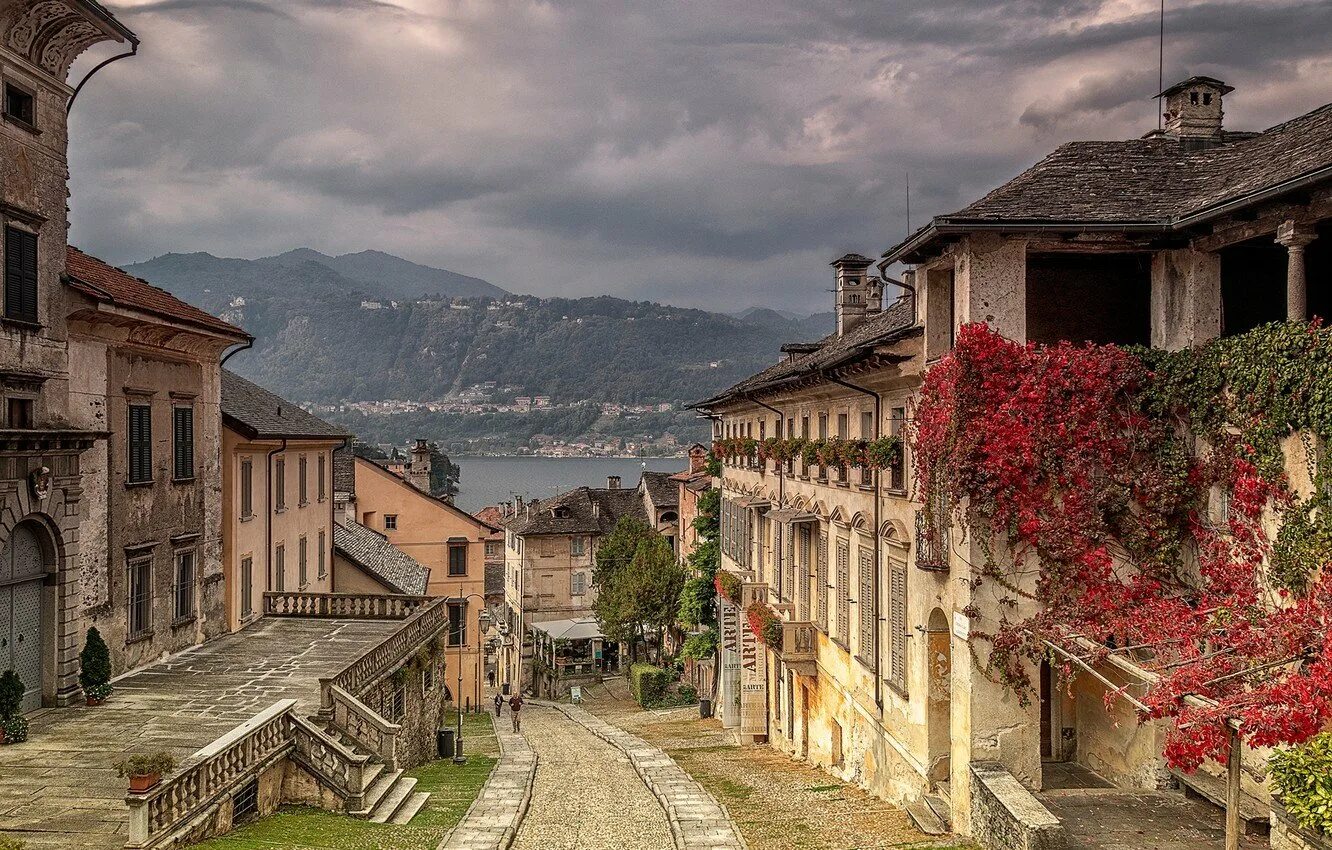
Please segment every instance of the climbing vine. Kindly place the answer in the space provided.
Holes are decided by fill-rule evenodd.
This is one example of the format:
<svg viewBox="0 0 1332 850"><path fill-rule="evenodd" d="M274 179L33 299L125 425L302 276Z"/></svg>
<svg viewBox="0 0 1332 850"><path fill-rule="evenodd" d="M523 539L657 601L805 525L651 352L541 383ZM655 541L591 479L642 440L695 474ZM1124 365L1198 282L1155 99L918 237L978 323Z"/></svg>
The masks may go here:
<svg viewBox="0 0 1332 850"><path fill-rule="evenodd" d="M999 604L987 613L972 605L973 640L990 645L984 669L1029 699L1027 667L1059 647L1093 662L1120 651L1159 676L1141 701L1141 717L1170 719L1165 755L1171 764L1187 768L1226 754L1226 723L1237 720L1243 739L1256 746L1303 741L1332 720L1332 582L1321 569L1332 557L1332 530L1318 449L1332 436L1332 333L1318 325L1273 324L1190 351L1162 352L1093 345L1019 345L978 324L962 327L954 351L927 373L912 429L916 477L925 505L945 505L972 536L979 555L969 578L973 589L993 592ZM1293 486L1284 471L1291 452L1302 454L1313 486Z"/></svg>

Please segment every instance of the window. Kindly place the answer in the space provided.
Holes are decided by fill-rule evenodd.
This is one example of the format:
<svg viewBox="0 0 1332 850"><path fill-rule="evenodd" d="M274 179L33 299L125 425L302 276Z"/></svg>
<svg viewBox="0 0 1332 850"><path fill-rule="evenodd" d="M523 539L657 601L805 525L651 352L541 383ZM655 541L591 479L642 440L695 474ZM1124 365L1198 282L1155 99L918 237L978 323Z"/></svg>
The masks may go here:
<svg viewBox="0 0 1332 850"><path fill-rule="evenodd" d="M29 127L35 127L35 99L33 94L11 83L6 83L4 87L4 115Z"/></svg>
<svg viewBox="0 0 1332 850"><path fill-rule="evenodd" d="M501 549L499 541L494 541L493 540L485 542L485 556L488 558L496 557L500 555Z"/></svg>
<svg viewBox="0 0 1332 850"><path fill-rule="evenodd" d="M384 526L385 530L397 530L398 526L397 524L398 516L395 514L384 514Z"/></svg>
<svg viewBox="0 0 1332 850"><path fill-rule="evenodd" d="M178 481L192 480L195 476L194 449L194 431L193 408L189 406L175 406L173 410L173 447L174 453L173 478Z"/></svg>
<svg viewBox="0 0 1332 850"><path fill-rule="evenodd" d="M306 536L302 535L298 541L298 586L302 590L308 586L308 540Z"/></svg>
<svg viewBox="0 0 1332 850"><path fill-rule="evenodd" d="M467 573L467 544L450 543L448 547L448 561L447 574L450 576L465 576Z"/></svg>
<svg viewBox="0 0 1332 850"><path fill-rule="evenodd" d="M240 489L241 519L247 519L253 517L253 464L251 459L246 458L240 462Z"/></svg>
<svg viewBox="0 0 1332 850"><path fill-rule="evenodd" d="M586 539L579 536L575 536L570 539L570 554L574 557L583 557L586 553Z"/></svg>
<svg viewBox="0 0 1332 850"><path fill-rule="evenodd" d="M285 478L285 459L279 458L275 463L275 476L274 485L275 495L274 499L276 512L284 511L286 507Z"/></svg>
<svg viewBox="0 0 1332 850"><path fill-rule="evenodd" d="M326 532L321 529L318 534L317 576L318 580L324 580L327 576L326 552L327 546Z"/></svg>
<svg viewBox="0 0 1332 850"><path fill-rule="evenodd" d="M837 421L837 435L838 439L845 440L849 438L849 417L847 413L838 414Z"/></svg>
<svg viewBox="0 0 1332 850"><path fill-rule="evenodd" d="M798 607L797 620L804 622L809 622L811 614L809 588L811 544L811 532L809 523L803 523L799 526L798 537L798 565L796 573L797 586L794 591Z"/></svg>
<svg viewBox="0 0 1332 850"><path fill-rule="evenodd" d="M195 614L196 553L192 551L176 553L173 595L174 600L173 619L177 621L193 618Z"/></svg>
<svg viewBox="0 0 1332 850"><path fill-rule="evenodd" d="M318 457L318 466L317 470L318 476L318 482L317 489L319 502L324 502L327 498L327 488L326 484L327 472L327 456L321 453Z"/></svg>
<svg viewBox="0 0 1332 850"><path fill-rule="evenodd" d="M456 646L465 645L465 623L464 619L465 604L451 600L447 604L448 622L448 646Z"/></svg>
<svg viewBox="0 0 1332 850"><path fill-rule="evenodd" d="M892 490L901 492L906 490L905 471L905 441L903 441L903 447L898 453L897 458L889 468L889 486ZM892 436L901 436L906 418L906 412L905 407L891 407L890 432Z"/></svg>
<svg viewBox="0 0 1332 850"><path fill-rule="evenodd" d="M132 640L150 634L152 626L151 618L152 608L152 564L150 555L130 560L128 568L128 638Z"/></svg>
<svg viewBox="0 0 1332 850"><path fill-rule="evenodd" d="M861 660L873 668L876 664L877 650L874 637L875 625L877 617L877 608L874 590L874 553L862 545L859 549L859 595L858 599L859 629L858 653Z"/></svg>
<svg viewBox="0 0 1332 850"><path fill-rule="evenodd" d="M279 544L275 549L272 581L273 579L273 589L280 593L285 591L285 544Z"/></svg>
<svg viewBox="0 0 1332 850"><path fill-rule="evenodd" d="M37 253L37 235L12 227L6 227L5 232L5 257L4 316L9 319L33 323L38 322L37 290L38 284Z"/></svg>
<svg viewBox="0 0 1332 850"><path fill-rule="evenodd" d="M399 685L389 694L388 704L385 706L388 717L392 722L397 723L403 719L405 712L405 686Z"/></svg>
<svg viewBox="0 0 1332 850"><path fill-rule="evenodd" d="M850 597L849 592L850 577L849 558L849 541L839 539L837 543L836 556L836 638L845 646L849 644Z"/></svg>
<svg viewBox="0 0 1332 850"><path fill-rule="evenodd" d="M7 427L14 429L30 429L34 427L34 401L30 398L9 397L7 401Z"/></svg>
<svg viewBox="0 0 1332 850"><path fill-rule="evenodd" d="M248 617L253 613L252 594L252 579L253 563L252 558L246 557L241 560L240 571L241 595L240 606L242 617Z"/></svg>
<svg viewBox="0 0 1332 850"><path fill-rule="evenodd" d="M571 595L578 596L585 595L587 591L587 573L580 571L576 571L571 574Z"/></svg>
<svg viewBox="0 0 1332 850"><path fill-rule="evenodd" d="M818 545L816 579L816 604L817 624L826 633L829 627L828 593L829 587L828 562L828 540L826 534L820 533L818 540Z"/></svg>
<svg viewBox="0 0 1332 850"><path fill-rule="evenodd" d="M870 440L875 439L875 424L873 411L862 411L860 429L860 438L864 440Z"/></svg>
<svg viewBox="0 0 1332 850"><path fill-rule="evenodd" d="M146 404L130 404L129 409L129 458L128 481L132 483L151 482L152 476L151 407Z"/></svg>
<svg viewBox="0 0 1332 850"><path fill-rule="evenodd" d="M304 455L300 455L298 461L298 505L302 507L308 504L308 458Z"/></svg>
<svg viewBox="0 0 1332 850"><path fill-rule="evenodd" d="M906 669L906 641L907 637L906 616L906 597L907 587L906 564L890 561L889 575L890 579L889 643L890 657L889 684L905 696L907 692Z"/></svg>
<svg viewBox="0 0 1332 850"><path fill-rule="evenodd" d="M425 696L434 686L434 671L431 663L427 663L422 672L422 695Z"/></svg>

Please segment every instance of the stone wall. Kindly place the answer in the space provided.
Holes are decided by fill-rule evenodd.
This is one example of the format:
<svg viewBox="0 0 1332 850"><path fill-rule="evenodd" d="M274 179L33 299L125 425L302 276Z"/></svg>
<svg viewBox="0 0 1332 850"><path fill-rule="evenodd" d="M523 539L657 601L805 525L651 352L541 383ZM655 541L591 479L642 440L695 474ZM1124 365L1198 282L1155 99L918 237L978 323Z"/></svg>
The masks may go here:
<svg viewBox="0 0 1332 850"><path fill-rule="evenodd" d="M1067 846L1062 825L1039 801L1000 764L988 762L973 762L971 766L972 779L971 808L971 833L974 840L987 850L1062 850Z"/></svg>
<svg viewBox="0 0 1332 850"><path fill-rule="evenodd" d="M1274 803L1271 816L1270 847L1274 850L1332 850L1332 837L1314 831L1301 828L1279 804Z"/></svg>
<svg viewBox="0 0 1332 850"><path fill-rule="evenodd" d="M436 758L436 730L442 727L453 728L456 721L451 702L445 697L446 675L456 676L456 672L445 668L454 657L432 643L429 650L371 688L361 700L385 719L402 726L397 746L398 768L409 768Z"/></svg>

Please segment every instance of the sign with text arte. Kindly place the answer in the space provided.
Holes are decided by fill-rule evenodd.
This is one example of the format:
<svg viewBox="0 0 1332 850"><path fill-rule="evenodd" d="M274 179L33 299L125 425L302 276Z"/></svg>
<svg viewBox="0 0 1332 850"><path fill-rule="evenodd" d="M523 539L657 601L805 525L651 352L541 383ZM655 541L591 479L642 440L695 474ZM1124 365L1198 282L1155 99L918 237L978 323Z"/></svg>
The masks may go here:
<svg viewBox="0 0 1332 850"><path fill-rule="evenodd" d="M745 611L751 603L767 603L768 589L765 583L745 583L742 587L742 599L745 606L737 611L739 620L741 675L740 734L745 735L767 735L767 694L766 655L754 632L750 629Z"/></svg>
<svg viewBox="0 0 1332 850"><path fill-rule="evenodd" d="M740 724L741 681L740 642L741 618L740 609L724 599L719 599L719 618L721 630L721 648L722 670L721 684L722 696L722 720L724 728L734 728Z"/></svg>

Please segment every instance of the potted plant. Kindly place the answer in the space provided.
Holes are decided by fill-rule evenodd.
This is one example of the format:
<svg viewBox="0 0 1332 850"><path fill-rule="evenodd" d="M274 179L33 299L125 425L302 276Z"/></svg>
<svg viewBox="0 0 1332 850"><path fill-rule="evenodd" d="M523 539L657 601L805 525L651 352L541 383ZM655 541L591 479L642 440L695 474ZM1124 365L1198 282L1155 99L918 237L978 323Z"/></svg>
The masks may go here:
<svg viewBox="0 0 1332 850"><path fill-rule="evenodd" d="M87 705L96 706L103 704L113 689L109 683L111 676L111 665L109 649L95 626L88 630L84 646L80 654L81 671L79 677Z"/></svg>
<svg viewBox="0 0 1332 850"><path fill-rule="evenodd" d="M148 791L160 782L162 775L174 769L176 764L174 758L166 752L160 752L148 755L139 754L131 756L115 765L118 775L129 780L129 789L131 793L142 793Z"/></svg>
<svg viewBox="0 0 1332 850"><path fill-rule="evenodd" d="M17 673L12 669L7 669L0 677L0 743L19 743L27 738L28 724L19 711L26 688Z"/></svg>

